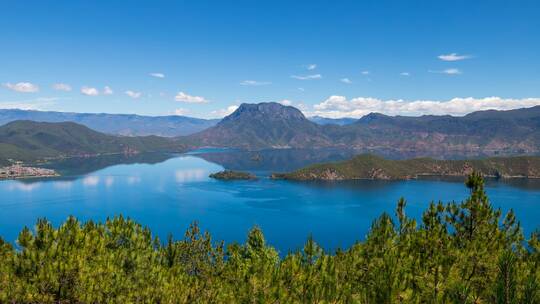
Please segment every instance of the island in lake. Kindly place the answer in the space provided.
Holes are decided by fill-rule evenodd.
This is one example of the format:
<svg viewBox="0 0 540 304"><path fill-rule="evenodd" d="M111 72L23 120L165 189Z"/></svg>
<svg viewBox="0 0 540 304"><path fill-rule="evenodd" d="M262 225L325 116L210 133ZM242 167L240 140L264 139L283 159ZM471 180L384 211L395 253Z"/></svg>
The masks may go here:
<svg viewBox="0 0 540 304"><path fill-rule="evenodd" d="M465 160L439 160L428 158L420 158L404 160L390 160L368 154L363 154L346 161L313 165L288 173L275 173L270 176L274 179L297 180L345 180L364 179L397 180L413 179L423 176L466 176L476 171L487 177L502 178L540 178L540 157L532 156L508 157L496 157L483 159Z"/></svg>
<svg viewBox="0 0 540 304"><path fill-rule="evenodd" d="M7 167L0 168L0 179L16 179L23 178L44 177L54 177L59 175L55 170L42 168L24 166L19 162Z"/></svg>
<svg viewBox="0 0 540 304"><path fill-rule="evenodd" d="M256 180L257 178L256 176L250 173L237 171L228 170L224 170L216 173L210 174L209 177L212 178L222 180Z"/></svg>

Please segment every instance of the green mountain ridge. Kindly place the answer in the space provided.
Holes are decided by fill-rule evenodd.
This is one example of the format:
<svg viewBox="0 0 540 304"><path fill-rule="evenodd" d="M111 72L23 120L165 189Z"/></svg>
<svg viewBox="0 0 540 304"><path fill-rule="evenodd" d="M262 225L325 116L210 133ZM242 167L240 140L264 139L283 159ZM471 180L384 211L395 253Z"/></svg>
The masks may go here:
<svg viewBox="0 0 540 304"><path fill-rule="evenodd" d="M391 180L412 179L422 176L466 176L476 171L488 177L505 178L540 178L540 157L529 156L511 157L497 157L482 159L460 160L439 160L428 158L419 158L404 160L390 160L367 154L363 154L346 161L313 165L288 173L274 173L271 178L293 180L340 180L373 179Z"/></svg>
<svg viewBox="0 0 540 304"><path fill-rule="evenodd" d="M98 132L81 125L71 122L51 123L28 121L15 121L0 127L0 160L5 161L9 159L21 161L33 161L50 158L81 156L92 156L106 154L123 153L130 154L142 152L167 151L174 152L183 150L183 146L171 139L155 136L133 137L126 137L109 135Z"/></svg>

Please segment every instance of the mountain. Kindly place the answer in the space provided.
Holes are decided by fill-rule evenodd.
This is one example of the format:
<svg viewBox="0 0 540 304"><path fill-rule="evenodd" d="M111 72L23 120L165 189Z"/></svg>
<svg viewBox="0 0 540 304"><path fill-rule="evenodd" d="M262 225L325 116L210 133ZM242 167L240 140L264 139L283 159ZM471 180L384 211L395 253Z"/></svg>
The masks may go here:
<svg viewBox="0 0 540 304"><path fill-rule="evenodd" d="M346 125L351 124L357 121L358 119L346 117L344 118L330 118L318 116L311 116L313 117L308 117L309 120L316 123L320 125L326 125L330 124L341 125Z"/></svg>
<svg viewBox="0 0 540 304"><path fill-rule="evenodd" d="M533 153L540 153L540 106L535 107L504 111L484 111L474 112L462 117L426 115L418 117L390 116L376 113L372 113L363 117L356 122L338 129L327 129L328 135L335 139L335 144L347 144L353 147L363 148L368 147L375 148L379 147L390 148L403 151L428 151L439 153L447 151L464 152L482 152L490 154Z"/></svg>
<svg viewBox="0 0 540 304"><path fill-rule="evenodd" d="M225 118L215 126L181 139L195 147L205 146L230 147L254 150L269 148L311 148L334 147L376 152L380 151L420 155L498 155L532 153L540 153L540 106L529 108L505 111L487 111L475 112L462 117L426 115L418 117L390 116L374 113L365 116L351 124L341 126L336 124L319 125L307 119L298 109L276 103L263 103L259 104L243 104L233 113Z"/></svg>
<svg viewBox="0 0 540 304"><path fill-rule="evenodd" d="M94 130L105 133L112 134L130 136L140 136L153 135L169 137L187 135L201 131L216 124L220 120L214 119L210 120L180 116L156 116L156 117L125 114L103 114L56 112L27 110L11 109L0 109L0 125L19 120L28 120L44 122L73 122L84 125Z"/></svg>
<svg viewBox="0 0 540 304"><path fill-rule="evenodd" d="M248 104L241 104L237 110L223 119L215 126L190 136L185 139L193 145L204 146L211 146L232 147L248 149L304 147L326 146L331 145L331 141L324 133L319 125L310 121L296 108L289 106L284 106L278 103L270 102L271 103Z"/></svg>
<svg viewBox="0 0 540 304"><path fill-rule="evenodd" d="M132 154L142 152L165 151L181 151L183 147L172 139L154 136L134 137L126 137L109 135L98 132L81 125L71 122L51 123L28 121L15 121L0 127L0 159L4 162L8 159L24 161L33 161L46 158L54 158L70 156L93 156L97 155L119 153Z"/></svg>
<svg viewBox="0 0 540 304"><path fill-rule="evenodd" d="M339 162L313 165L290 173L280 174L273 174L272 177L276 179L301 180L344 180L367 179L378 179L389 180L417 178L423 176L467 176L475 170L488 177L505 178L540 178L540 157L529 156L513 157L500 157L470 160L437 160L429 158L422 158L403 160L389 160L377 156L364 154L357 156L350 160Z"/></svg>

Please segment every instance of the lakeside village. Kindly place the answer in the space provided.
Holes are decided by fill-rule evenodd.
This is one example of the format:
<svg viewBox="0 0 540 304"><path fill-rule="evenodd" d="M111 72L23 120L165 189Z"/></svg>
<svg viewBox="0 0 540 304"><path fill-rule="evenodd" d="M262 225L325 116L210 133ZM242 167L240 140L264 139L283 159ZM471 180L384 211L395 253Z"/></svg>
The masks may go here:
<svg viewBox="0 0 540 304"><path fill-rule="evenodd" d="M18 179L23 178L44 177L50 177L59 176L55 170L42 168L24 166L22 162L15 162L13 165L5 167L0 168L0 180L5 179Z"/></svg>

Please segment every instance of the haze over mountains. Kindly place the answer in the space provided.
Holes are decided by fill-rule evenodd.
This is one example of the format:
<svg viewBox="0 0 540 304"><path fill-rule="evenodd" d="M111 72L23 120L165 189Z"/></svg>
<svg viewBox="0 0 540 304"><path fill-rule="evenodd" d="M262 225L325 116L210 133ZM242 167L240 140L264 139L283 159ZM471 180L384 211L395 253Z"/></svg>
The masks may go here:
<svg viewBox="0 0 540 304"><path fill-rule="evenodd" d="M131 136L140 136L153 135L171 137L191 134L203 130L216 124L220 119L204 119L173 115L167 116L145 116L129 114L105 114L59 112L9 109L0 109L0 125L19 120L29 120L43 122L73 122L84 125L94 130L105 133L111 134Z"/></svg>

